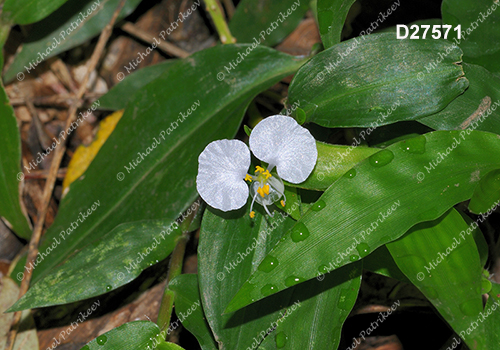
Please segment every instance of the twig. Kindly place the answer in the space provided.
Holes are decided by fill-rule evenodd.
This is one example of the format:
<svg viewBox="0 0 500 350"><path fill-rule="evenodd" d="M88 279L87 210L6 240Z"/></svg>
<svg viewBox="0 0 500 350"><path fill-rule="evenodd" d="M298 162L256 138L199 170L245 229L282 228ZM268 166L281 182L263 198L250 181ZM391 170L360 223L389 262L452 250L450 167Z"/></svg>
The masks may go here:
<svg viewBox="0 0 500 350"><path fill-rule="evenodd" d="M189 57L190 53L166 41L159 41L155 40L156 38L147 32L137 27L129 22L125 22L121 27L124 31L137 38L147 43L152 44L156 43L157 47L161 50L169 55L182 58Z"/></svg>
<svg viewBox="0 0 500 350"><path fill-rule="evenodd" d="M231 19L234 14L235 10L235 7L232 0L223 0L224 6L225 7L228 18Z"/></svg>
<svg viewBox="0 0 500 350"><path fill-rule="evenodd" d="M25 180L30 179L44 179L48 178L49 170L33 170L29 173L24 175ZM59 180L63 180L66 175L67 171L67 168L60 168L56 174L56 178Z"/></svg>
<svg viewBox="0 0 500 350"><path fill-rule="evenodd" d="M222 8L218 0L205 0L206 6L206 10L210 15L213 21L217 31L220 39L223 44L228 44L235 43L236 39L232 36L229 29L224 17Z"/></svg>
<svg viewBox="0 0 500 350"><path fill-rule="evenodd" d="M189 216L184 219L180 226L182 233L181 237L178 240L172 254L168 271L166 284L159 311L157 322L161 332L162 332L169 327L174 300L174 293L169 288L170 281L182 273L183 263L186 245L189 240L189 226L195 217L198 210L194 210Z"/></svg>
<svg viewBox="0 0 500 350"><path fill-rule="evenodd" d="M42 203L42 209L38 214L37 222L36 222L31 240L29 244L29 249L26 264L27 266L34 261L38 253L38 246L48 208L51 198L60 164L66 149L64 140L55 150L54 155L44 189ZM104 29L100 36L97 44L87 66L87 71L76 95L76 101L80 101L87 88L87 83L90 75L97 65L100 57L112 32L113 26L119 14L125 3L125 0L121 0L111 20ZM12 350L19 327L22 314L21 310L14 313L11 330L7 339L5 349ZM28 290L32 275L33 270L29 270L25 275L20 287L19 298L21 298ZM65 130L69 128L71 124L76 118L76 113L80 104L75 102L69 109Z"/></svg>
<svg viewBox="0 0 500 350"><path fill-rule="evenodd" d="M76 99L74 94L64 94L58 95L42 96L30 98L25 97L13 98L10 100L10 104L14 107L22 106L27 105L29 99L35 106L56 107L68 108L75 103L75 99L79 104L83 104L87 100L93 100L99 98L104 94L91 92L85 94L81 100Z"/></svg>

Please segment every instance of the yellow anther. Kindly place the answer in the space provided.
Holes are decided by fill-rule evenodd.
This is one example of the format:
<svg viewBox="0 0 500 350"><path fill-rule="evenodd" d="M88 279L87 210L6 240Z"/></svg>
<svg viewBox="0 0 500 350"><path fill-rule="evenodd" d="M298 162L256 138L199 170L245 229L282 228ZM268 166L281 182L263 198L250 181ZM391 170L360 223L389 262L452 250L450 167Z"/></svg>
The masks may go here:
<svg viewBox="0 0 500 350"><path fill-rule="evenodd" d="M249 215L251 217L249 218L254 218L255 216L255 211L251 211Z"/></svg>
<svg viewBox="0 0 500 350"><path fill-rule="evenodd" d="M263 173L264 171L264 169L262 167L258 166L256 166L255 174L256 173L260 173L258 172Z"/></svg>
<svg viewBox="0 0 500 350"><path fill-rule="evenodd" d="M280 202L283 207L285 207L285 201L284 200L280 200L282 201Z"/></svg>
<svg viewBox="0 0 500 350"><path fill-rule="evenodd" d="M265 179L268 179L273 176L269 173L269 170L267 170L262 174L267 178Z"/></svg>
<svg viewBox="0 0 500 350"><path fill-rule="evenodd" d="M257 191L260 195L261 197L265 197L264 196L269 194L269 189L270 189L269 185L266 185L261 188L260 186L257 190Z"/></svg>
<svg viewBox="0 0 500 350"><path fill-rule="evenodd" d="M252 176L248 174L247 173L244 180L247 181L252 182Z"/></svg>

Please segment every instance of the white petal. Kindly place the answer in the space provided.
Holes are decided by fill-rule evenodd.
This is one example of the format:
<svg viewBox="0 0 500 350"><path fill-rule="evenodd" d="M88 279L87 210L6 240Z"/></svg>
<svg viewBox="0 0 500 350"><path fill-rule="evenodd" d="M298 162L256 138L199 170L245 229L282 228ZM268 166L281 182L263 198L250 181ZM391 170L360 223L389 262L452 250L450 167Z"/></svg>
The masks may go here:
<svg viewBox="0 0 500 350"><path fill-rule="evenodd" d="M276 166L278 175L283 179L292 183L300 183L306 180L314 168L317 160L317 151L315 139L308 130L299 125L293 118L281 115L275 115L264 119L252 130L249 141L251 150L257 158L271 165Z"/></svg>
<svg viewBox="0 0 500 350"><path fill-rule="evenodd" d="M247 185L244 180L251 163L249 148L242 141L236 140L217 140L209 144L200 155L198 159L199 165L197 179L196 178L198 192L206 203L214 208L226 211L238 209L244 206L249 196L249 190Z"/></svg>

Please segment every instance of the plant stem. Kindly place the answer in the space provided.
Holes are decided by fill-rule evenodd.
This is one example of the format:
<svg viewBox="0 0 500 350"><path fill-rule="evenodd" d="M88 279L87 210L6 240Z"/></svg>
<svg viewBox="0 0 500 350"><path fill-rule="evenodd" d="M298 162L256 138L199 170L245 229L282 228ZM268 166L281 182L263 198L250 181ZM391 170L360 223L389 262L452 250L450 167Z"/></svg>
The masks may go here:
<svg viewBox="0 0 500 350"><path fill-rule="evenodd" d="M169 327L171 316L173 310L174 294L169 288L170 281L182 273L185 251L187 243L189 240L189 227L196 215L197 210L194 210L190 215L186 217L180 225L180 229L182 230L182 234L177 241L174 249L172 253L164 292L161 303L158 316L157 323L160 329L160 333L164 332Z"/></svg>
<svg viewBox="0 0 500 350"><path fill-rule="evenodd" d="M206 10L210 15L214 23L220 39L223 44L235 43L236 39L232 36L229 29L224 17L222 8L220 2L217 0L205 0L206 6Z"/></svg>

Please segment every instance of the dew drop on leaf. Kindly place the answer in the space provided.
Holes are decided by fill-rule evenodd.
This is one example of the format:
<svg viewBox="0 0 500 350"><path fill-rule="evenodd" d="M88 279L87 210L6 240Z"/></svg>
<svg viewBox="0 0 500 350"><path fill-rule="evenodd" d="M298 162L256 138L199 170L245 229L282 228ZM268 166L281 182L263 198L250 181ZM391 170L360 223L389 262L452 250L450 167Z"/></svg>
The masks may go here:
<svg viewBox="0 0 500 350"><path fill-rule="evenodd" d="M110 291L112 288L112 286L111 285L107 285L106 287L106 291Z"/></svg>
<svg viewBox="0 0 500 350"><path fill-rule="evenodd" d="M367 256L371 251L370 247L366 243L362 242L356 248L361 258L363 258Z"/></svg>
<svg viewBox="0 0 500 350"><path fill-rule="evenodd" d="M283 348L285 345L288 338L285 334L284 332L280 332L275 335L276 346L278 348Z"/></svg>
<svg viewBox="0 0 500 350"><path fill-rule="evenodd" d="M359 260L359 256L355 255L351 255L349 258L351 262L353 262Z"/></svg>
<svg viewBox="0 0 500 350"><path fill-rule="evenodd" d="M468 316L475 316L479 313L475 311L478 310L476 306L480 305L480 299L476 300L477 299L473 299L465 302L459 305L459 307L463 314L467 315ZM479 308L480 312L482 308Z"/></svg>
<svg viewBox="0 0 500 350"><path fill-rule="evenodd" d="M373 155L369 157L369 161L372 166L377 167L377 168L382 167L393 161L394 155L392 151L386 149L374 154Z"/></svg>
<svg viewBox="0 0 500 350"><path fill-rule="evenodd" d="M347 172L346 172L344 176L351 179L355 177L357 172L356 171L355 169L351 169Z"/></svg>
<svg viewBox="0 0 500 350"><path fill-rule="evenodd" d="M304 279L296 276L290 276L285 279L285 283L286 287L290 287L300 283L304 281Z"/></svg>
<svg viewBox="0 0 500 350"><path fill-rule="evenodd" d="M261 292L263 296L268 296L272 294L278 288L274 285L270 284L267 284L261 288Z"/></svg>
<svg viewBox="0 0 500 350"><path fill-rule="evenodd" d="M326 207L326 202L323 200L319 200L311 206L311 209L314 211L319 211Z"/></svg>
<svg viewBox="0 0 500 350"><path fill-rule="evenodd" d="M422 136L415 137L407 140L401 143L401 149L405 152L411 153L414 154L421 154L425 153L425 150L426 140L425 136L421 135Z"/></svg>
<svg viewBox="0 0 500 350"><path fill-rule="evenodd" d="M305 225L305 224L299 222L299 223L296 224L292 230L291 237L293 242L297 243L302 241L308 238L310 234L309 231Z"/></svg>
<svg viewBox="0 0 500 350"><path fill-rule="evenodd" d="M102 335L98 337L97 336L96 343L100 345L104 345L107 341L107 337L106 335Z"/></svg>
<svg viewBox="0 0 500 350"><path fill-rule="evenodd" d="M272 271L275 267L279 265L279 263L277 259L276 258L269 255L265 257L257 269L263 272L268 272Z"/></svg>

